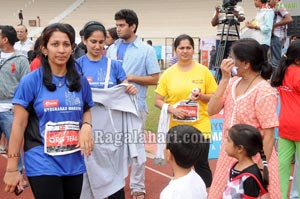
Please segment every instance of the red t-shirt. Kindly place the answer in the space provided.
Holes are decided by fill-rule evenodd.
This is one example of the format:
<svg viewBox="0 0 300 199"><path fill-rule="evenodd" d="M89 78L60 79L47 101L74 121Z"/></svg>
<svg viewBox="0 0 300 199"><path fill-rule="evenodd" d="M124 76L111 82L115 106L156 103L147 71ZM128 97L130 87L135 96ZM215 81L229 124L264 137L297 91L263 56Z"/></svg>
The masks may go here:
<svg viewBox="0 0 300 199"><path fill-rule="evenodd" d="M280 96L281 108L280 106L279 125L279 136L283 138L295 141L300 141L300 66L289 66L286 71L284 79L282 83L282 86L278 87L278 89Z"/></svg>
<svg viewBox="0 0 300 199"><path fill-rule="evenodd" d="M31 62L30 67L30 71L33 71L41 66L41 58L39 57L35 57L37 58L33 58L35 59Z"/></svg>

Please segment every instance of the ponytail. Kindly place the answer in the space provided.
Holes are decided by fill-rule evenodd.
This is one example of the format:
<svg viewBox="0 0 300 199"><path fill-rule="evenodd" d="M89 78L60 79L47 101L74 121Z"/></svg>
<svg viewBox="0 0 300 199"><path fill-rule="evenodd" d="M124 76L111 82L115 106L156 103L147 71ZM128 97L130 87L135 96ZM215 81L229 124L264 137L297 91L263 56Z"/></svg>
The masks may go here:
<svg viewBox="0 0 300 199"><path fill-rule="evenodd" d="M286 55L283 55L280 61L279 66L276 71L274 75L272 76L271 81L271 86L276 87L278 87L282 85L282 82L284 78L286 71L288 67L292 62L294 60L289 60Z"/></svg>
<svg viewBox="0 0 300 199"><path fill-rule="evenodd" d="M266 80L270 79L270 78L272 74L272 68L271 64L267 63L269 62L264 62L261 67L261 77Z"/></svg>
<svg viewBox="0 0 300 199"><path fill-rule="evenodd" d="M262 160L263 168L263 185L268 186L269 184L269 176L268 165L268 161L267 163L266 157L263 150L260 150L259 152Z"/></svg>

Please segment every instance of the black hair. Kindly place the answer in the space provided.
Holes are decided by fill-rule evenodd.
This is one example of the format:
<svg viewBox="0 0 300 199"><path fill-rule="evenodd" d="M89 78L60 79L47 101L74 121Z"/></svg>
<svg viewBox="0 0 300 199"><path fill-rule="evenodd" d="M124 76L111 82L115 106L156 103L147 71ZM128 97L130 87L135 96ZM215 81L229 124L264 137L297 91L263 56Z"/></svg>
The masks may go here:
<svg viewBox="0 0 300 199"><path fill-rule="evenodd" d="M285 55L283 55L281 59L278 67L275 73L272 77L271 81L271 85L274 87L277 87L282 85L282 82L284 78L288 67L294 64L295 64L296 60L299 61L300 61L300 40L295 40L297 41L292 42L287 51Z"/></svg>
<svg viewBox="0 0 300 199"><path fill-rule="evenodd" d="M300 39L300 35L298 34L294 34L290 36L290 40L289 41L291 45L291 42L292 38L296 38L298 41Z"/></svg>
<svg viewBox="0 0 300 199"><path fill-rule="evenodd" d="M13 46L14 46L15 42L19 39L17 39L17 35L16 31L14 27L9 25L0 25L0 29L2 30L1 33L2 37L6 37L7 38L10 45Z"/></svg>
<svg viewBox="0 0 300 199"><path fill-rule="evenodd" d="M73 38L74 42L75 41L76 35L75 30L72 25L71 25L67 23L64 24L67 29L68 29L70 33Z"/></svg>
<svg viewBox="0 0 300 199"><path fill-rule="evenodd" d="M114 28L110 28L107 30L112 38L115 40L117 40L119 38L117 32L116 27L112 27Z"/></svg>
<svg viewBox="0 0 300 199"><path fill-rule="evenodd" d="M189 125L179 125L173 127L168 131L166 139L167 143L166 145L166 149L169 149L173 156L177 165L183 168L189 168L193 166L198 160L203 160L207 159L204 152L206 138L205 140L204 138L199 130Z"/></svg>
<svg viewBox="0 0 300 199"><path fill-rule="evenodd" d="M137 15L133 10L127 9L122 9L116 13L114 19L116 20L120 20L124 19L129 26L132 26L134 23L136 26L136 27L134 31L134 33L136 33L138 26L139 23Z"/></svg>
<svg viewBox="0 0 300 199"><path fill-rule="evenodd" d="M56 23L46 26L41 35L41 47L47 48L47 45L53 33L58 31L66 34L68 37L72 46L74 45L75 41L67 27L64 24L60 23ZM66 78L67 80L66 84L69 88L70 93L71 92L76 91L76 92L80 91L81 87L80 76L75 67L75 61L71 55L69 59L66 64L67 68ZM46 55L42 55L44 56L41 56L41 60L43 68L43 82L48 90L50 91L54 91L56 90L56 86L52 81L52 75L51 68Z"/></svg>
<svg viewBox="0 0 300 199"><path fill-rule="evenodd" d="M147 44L151 45L152 47L152 40L147 40Z"/></svg>
<svg viewBox="0 0 300 199"><path fill-rule="evenodd" d="M263 49L262 47L256 40L248 38L245 38L234 42L231 48L231 50L234 54L236 58L236 59L250 63L251 69L256 72L260 72L261 76L265 79L269 79L271 77L272 71L272 67L269 63L265 62L264 57Z"/></svg>
<svg viewBox="0 0 300 199"><path fill-rule="evenodd" d="M95 21L90 21L86 23L83 29L83 35L85 40L87 40L93 33L93 32L97 31L101 31L104 35L106 39L106 30L103 24L99 22Z"/></svg>
<svg viewBox="0 0 300 199"><path fill-rule="evenodd" d="M79 34L81 37L84 36L84 30L83 29L79 31Z"/></svg>
<svg viewBox="0 0 300 199"><path fill-rule="evenodd" d="M30 63L32 62L34 58L41 56L41 51L40 46L41 44L40 37L38 37L35 42L34 47L34 49L27 52L29 53L27 53L29 62Z"/></svg>
<svg viewBox="0 0 300 199"><path fill-rule="evenodd" d="M184 40L188 40L192 46L194 50L194 41L192 37L186 34L181 34L183 35L179 35L175 40L174 43L174 47L175 51L176 49L180 44L181 41Z"/></svg>
<svg viewBox="0 0 300 199"><path fill-rule="evenodd" d="M261 3L265 4L266 3L270 0L261 0Z"/></svg>
<svg viewBox="0 0 300 199"><path fill-rule="evenodd" d="M240 147L242 146L245 150L246 151L246 155L251 158L251 157L256 155L259 152L263 163L263 183L266 187L269 183L269 176L268 178L269 173L267 165L266 157L264 153L263 146L263 139L261 134L258 129L250 125L246 124L236 124L229 129L229 131L228 135L233 142L235 146Z"/></svg>

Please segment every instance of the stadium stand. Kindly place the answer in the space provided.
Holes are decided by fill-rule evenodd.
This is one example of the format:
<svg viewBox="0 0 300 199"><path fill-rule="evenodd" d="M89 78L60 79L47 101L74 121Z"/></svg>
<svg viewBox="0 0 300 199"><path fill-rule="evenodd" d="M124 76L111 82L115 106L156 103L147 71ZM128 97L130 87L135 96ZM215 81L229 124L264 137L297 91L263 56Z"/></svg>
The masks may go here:
<svg viewBox="0 0 300 199"><path fill-rule="evenodd" d="M182 33L186 33L194 37L215 36L215 27L211 27L210 22L215 6L222 4L222 0L191 0L187 1L177 0L154 0L150 1L132 0L128 1L116 0L112 1L96 0L82 0L81 4L64 18L59 22L70 23L75 27L77 33L88 20L97 20L102 22L106 27L110 27L114 26L114 13L120 9L125 8L129 8L135 10L139 16L140 22L138 33L141 37L146 37L150 38L157 37L175 37ZM18 11L22 8L24 15L24 24L28 26L30 36L37 36L30 34L36 27L30 27L28 23L31 20L37 20L38 15L40 18L40 23L41 27L46 26L49 22L53 21L67 9L77 0L52 1L38 0L14 0L3 3L0 9L1 13L0 24L8 24L17 25L19 22L17 15ZM250 20L255 16L256 10L253 1L244 1L238 4L244 7L246 15L246 20Z"/></svg>

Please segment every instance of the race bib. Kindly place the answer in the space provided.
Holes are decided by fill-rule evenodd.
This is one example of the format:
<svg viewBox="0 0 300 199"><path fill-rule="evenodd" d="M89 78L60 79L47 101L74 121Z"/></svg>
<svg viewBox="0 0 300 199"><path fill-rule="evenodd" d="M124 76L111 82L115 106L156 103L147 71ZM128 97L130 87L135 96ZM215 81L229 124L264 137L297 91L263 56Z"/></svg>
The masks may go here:
<svg viewBox="0 0 300 199"><path fill-rule="evenodd" d="M45 132L45 138L44 151L45 153L53 156L60 155L64 155L76 152L80 150L80 148L75 148L78 143L78 137L80 128L79 127L79 122L67 121L63 121L65 122L60 122L56 123L52 122L48 122L46 125Z"/></svg>
<svg viewBox="0 0 300 199"><path fill-rule="evenodd" d="M187 100L182 100L174 105L175 108L179 108L183 109L187 111L187 116L183 119L181 119L173 115L173 119L174 121L185 122L194 122L198 120L199 120L199 106L198 102L191 101Z"/></svg>

